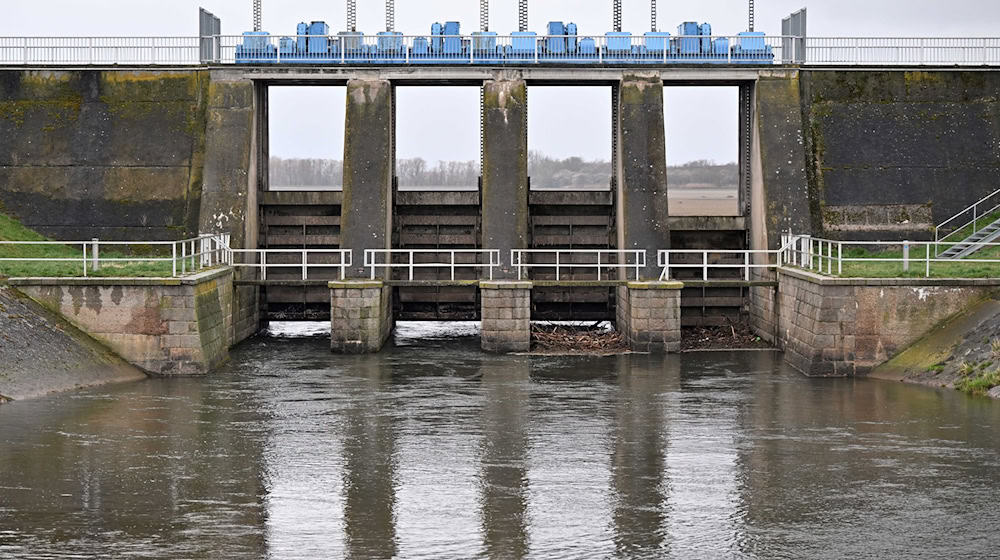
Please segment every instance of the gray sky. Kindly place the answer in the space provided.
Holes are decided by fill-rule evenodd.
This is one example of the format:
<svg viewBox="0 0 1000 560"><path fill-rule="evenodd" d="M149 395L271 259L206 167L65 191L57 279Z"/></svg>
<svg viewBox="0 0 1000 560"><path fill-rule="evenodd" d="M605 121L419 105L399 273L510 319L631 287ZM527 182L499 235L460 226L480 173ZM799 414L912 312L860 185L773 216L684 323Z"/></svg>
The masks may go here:
<svg viewBox="0 0 1000 560"><path fill-rule="evenodd" d="M197 7L204 7L221 18L223 34L237 34L252 27L251 0L1 0L0 36L120 36L127 35L186 36L197 35ZM803 7L808 7L810 36L1000 36L1000 0L757 0L757 30L778 35L782 16ZM478 95L474 89L406 88L399 95L399 156L438 159L470 159L478 157ZM529 132L531 147L559 157L607 158L610 147L610 111L594 111L595 104L609 105L607 89L589 89L566 92L532 90ZM700 90L670 88L667 93L668 160L674 164L696 159L713 159L720 162L735 160L736 99L732 89ZM272 145L277 155L308 157L341 157L342 141L343 93L332 90L316 89L304 92L276 92L272 97ZM659 29L673 31L682 20L710 21L716 34L734 34L746 28L746 0L717 0L710 2L659 0ZM478 30L478 0L396 0L396 29L408 34L426 34L434 21L459 20L465 33ZM292 34L298 21L326 20L334 31L344 28L345 0L263 0L263 28L274 34ZM611 28L611 0L532 0L529 26L540 33L548 20L576 21L581 34L602 34ZM491 0L491 29L503 34L517 28L517 0ZM649 0L623 0L623 28L638 34L649 29ZM384 29L383 0L358 0L358 27L369 34ZM334 124L317 128L317 122Z"/></svg>

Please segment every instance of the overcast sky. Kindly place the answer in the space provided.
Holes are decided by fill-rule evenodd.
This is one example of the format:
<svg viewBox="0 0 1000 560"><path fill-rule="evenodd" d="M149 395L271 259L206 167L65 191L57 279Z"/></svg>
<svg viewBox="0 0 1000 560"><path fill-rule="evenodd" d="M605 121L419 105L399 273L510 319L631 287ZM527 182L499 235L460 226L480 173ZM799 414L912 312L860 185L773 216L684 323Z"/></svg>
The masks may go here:
<svg viewBox="0 0 1000 560"><path fill-rule="evenodd" d="M223 34L238 34L252 27L252 0L0 0L0 36L125 36L129 35L190 36L198 33L197 10L201 6L221 17ZM806 6L810 36L1000 36L1000 0L757 0L757 30L779 35L781 17ZM478 94L475 89L406 88L399 91L399 157L423 157L429 160L478 158ZM595 110L595 104L608 108L610 99L607 87L570 91L545 88L530 92L529 147L560 157L607 158L610 147L610 109ZM736 99L734 89L699 90L672 88L667 91L668 161L679 164L693 159L736 160ZM344 94L333 87L306 91L279 91L272 96L272 153L293 157L341 157ZM682 20L710 21L716 34L733 34L746 29L746 0L716 0L709 2L659 0L659 29L673 31ZM425 34L434 21L459 20L464 34L478 29L478 0L396 0L396 30L409 34ZM345 0L263 0L263 28L274 34L292 34L298 21L325 20L335 32L345 27ZM611 0L533 0L530 11L530 28L542 32L548 20L576 21L580 34L602 34L611 28ZM623 28L637 34L649 30L649 0L623 0ZM358 0L358 29L372 34L385 28L383 0ZM517 28L517 0L491 1L491 30L504 34Z"/></svg>

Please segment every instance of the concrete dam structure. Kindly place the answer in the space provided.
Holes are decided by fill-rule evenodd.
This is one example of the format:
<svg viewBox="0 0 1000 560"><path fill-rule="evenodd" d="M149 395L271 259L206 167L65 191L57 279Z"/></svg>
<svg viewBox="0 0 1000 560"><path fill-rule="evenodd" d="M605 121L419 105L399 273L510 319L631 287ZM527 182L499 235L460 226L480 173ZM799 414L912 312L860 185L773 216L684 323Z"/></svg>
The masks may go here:
<svg viewBox="0 0 1000 560"><path fill-rule="evenodd" d="M644 66L321 66L208 64L196 67L9 67L0 69L0 209L54 239L184 239L201 233L227 234L232 248L265 260L270 251L302 254L236 270L221 305L239 315L226 318L228 333L211 338L236 343L270 320L332 320L343 351L378 350L396 320L484 320L484 348L526 351L525 331L530 319L611 320L627 331L633 349L677 350L680 327L729 324L748 319L764 338L782 343L777 274L765 268L675 268L670 278L661 278L662 264L646 256L660 250L777 250L785 232L837 239L919 240L931 237L935 225L995 189L1000 164L1000 72L991 67L818 67L794 65ZM722 134L739 135L739 216L670 217L665 146L676 140L664 136L664 87L721 84L739 88L740 127ZM468 191L400 191L395 178L395 87L476 85L482 89L482 173L479 187ZM531 88L537 85L604 85L612 89L612 114L613 174L609 190L532 190L527 170L527 117ZM268 90L281 85L345 87L347 92L343 190L275 191L268 183Z"/></svg>

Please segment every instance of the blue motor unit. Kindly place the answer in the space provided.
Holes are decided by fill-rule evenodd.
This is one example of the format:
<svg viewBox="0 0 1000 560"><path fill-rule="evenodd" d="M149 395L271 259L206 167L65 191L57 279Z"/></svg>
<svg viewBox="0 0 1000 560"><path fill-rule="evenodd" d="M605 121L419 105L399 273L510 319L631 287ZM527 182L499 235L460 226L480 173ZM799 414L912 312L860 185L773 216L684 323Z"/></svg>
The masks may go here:
<svg viewBox="0 0 1000 560"><path fill-rule="evenodd" d="M678 26L676 37L666 32L647 32L638 38L627 32L605 33L603 43L594 37L579 37L577 24L554 21L547 24L543 38L532 32L513 32L507 40L492 32L473 32L470 37L462 37L460 22L433 23L429 35L407 39L399 32L378 32L373 42L365 43L364 33L341 31L331 40L329 26L324 22L298 23L295 38L280 37L275 45L267 32L246 32L236 48L236 61L240 63L299 62L320 63L503 64L507 62L597 63L614 64L714 63L757 64L773 62L773 53L762 32L743 32L734 40L712 37L712 27L709 23L683 22Z"/></svg>

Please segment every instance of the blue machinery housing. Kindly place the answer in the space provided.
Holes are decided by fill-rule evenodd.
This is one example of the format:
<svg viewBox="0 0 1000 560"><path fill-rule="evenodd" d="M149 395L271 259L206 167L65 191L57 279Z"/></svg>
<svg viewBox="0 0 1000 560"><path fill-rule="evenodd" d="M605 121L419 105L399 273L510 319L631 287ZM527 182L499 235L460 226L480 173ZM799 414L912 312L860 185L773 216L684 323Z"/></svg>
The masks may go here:
<svg viewBox="0 0 1000 560"><path fill-rule="evenodd" d="M710 25L687 21L678 26L677 37L665 32L648 32L637 38L628 32L610 32L598 37L577 36L577 27L575 23L549 22L545 37L532 32L514 32L508 37L501 37L493 32L475 32L470 36L461 36L459 22L433 23L430 36L404 37L400 32L380 32L374 37L366 37L360 32L343 32L331 37L326 22L299 23L296 36L275 38L266 32L244 32L242 42L236 46L235 59L239 63L461 64L559 63L564 64L653 64L676 63L762 64L773 62L774 55L762 32L741 32L734 38L712 37Z"/></svg>

